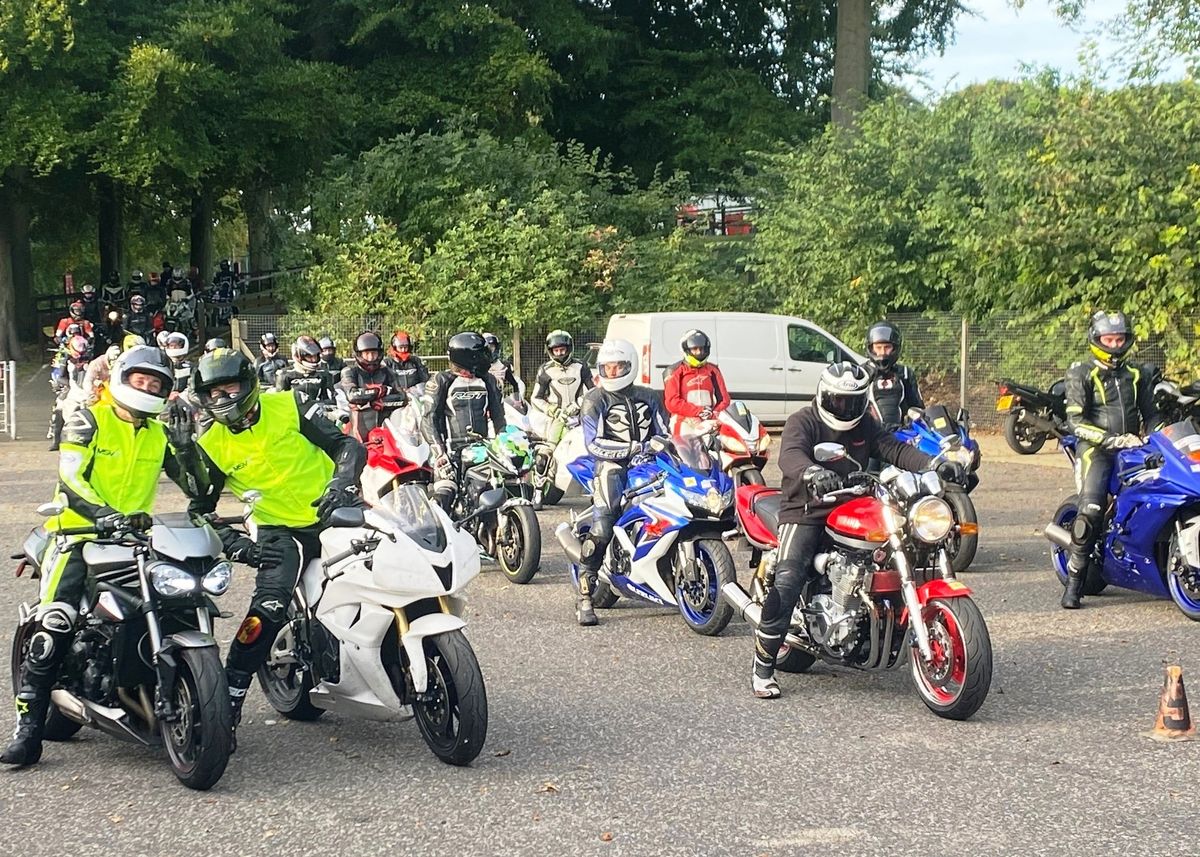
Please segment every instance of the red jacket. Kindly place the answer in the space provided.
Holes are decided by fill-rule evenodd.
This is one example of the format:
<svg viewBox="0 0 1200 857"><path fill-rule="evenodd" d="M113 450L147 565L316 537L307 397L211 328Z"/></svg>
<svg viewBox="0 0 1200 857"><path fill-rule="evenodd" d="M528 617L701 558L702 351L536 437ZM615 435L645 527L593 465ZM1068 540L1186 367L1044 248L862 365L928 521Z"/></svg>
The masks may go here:
<svg viewBox="0 0 1200 857"><path fill-rule="evenodd" d="M664 404L671 415L686 417L698 417L705 406L711 407L714 413L718 413L729 406L730 400L723 377L717 365L709 362L695 369L683 360L672 366L664 382Z"/></svg>

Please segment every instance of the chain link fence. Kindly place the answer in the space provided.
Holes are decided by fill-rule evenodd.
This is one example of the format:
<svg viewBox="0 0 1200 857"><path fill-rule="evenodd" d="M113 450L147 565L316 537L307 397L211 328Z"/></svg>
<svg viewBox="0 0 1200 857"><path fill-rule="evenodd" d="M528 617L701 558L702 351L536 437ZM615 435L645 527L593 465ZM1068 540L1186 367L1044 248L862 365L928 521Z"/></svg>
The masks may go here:
<svg viewBox="0 0 1200 857"><path fill-rule="evenodd" d="M901 328L904 339L902 361L916 371L926 403L968 407L976 429L999 430L1003 416L995 413L996 383L1003 378L1047 389L1072 363L1085 358L1088 315L1083 311L1036 317L1014 313L998 313L964 324L964 316L954 313L894 314L887 317ZM290 351L289 343L301 334L333 337L343 358L351 353L354 339L365 330L377 331L386 344L394 330L407 329L418 340L418 351L433 371L446 368L445 343L458 329L413 328L404 319L379 316L288 315L242 315L239 326L248 352L256 355L259 336L269 331L278 335L285 353ZM1200 333L1200 319L1180 322L1168 334L1140 339L1131 359L1155 365L1171 378L1189 382L1200 369L1196 346ZM549 324L517 329L511 327L492 330L505 344L505 354L514 361L524 381L529 385L545 358L544 337L558 325ZM590 345L601 342L608 322L598 317L592 323L568 330L575 339L575 355L586 360ZM866 325L859 322L837 322L822 325L853 347L863 351Z"/></svg>

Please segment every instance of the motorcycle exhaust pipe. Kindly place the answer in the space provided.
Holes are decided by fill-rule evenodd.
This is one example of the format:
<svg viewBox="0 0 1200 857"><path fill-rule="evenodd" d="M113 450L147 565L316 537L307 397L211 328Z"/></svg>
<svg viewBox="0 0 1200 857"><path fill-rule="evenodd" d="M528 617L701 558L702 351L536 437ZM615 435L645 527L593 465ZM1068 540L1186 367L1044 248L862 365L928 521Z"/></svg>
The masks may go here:
<svg viewBox="0 0 1200 857"><path fill-rule="evenodd" d="M1043 535L1055 545L1060 548L1066 550L1070 549L1072 542L1072 536L1067 530L1056 524L1051 523L1046 526L1043 531Z"/></svg>
<svg viewBox="0 0 1200 857"><path fill-rule="evenodd" d="M762 608L759 604L753 602L743 588L735 582L728 582L721 589L721 593L728 603L735 608L744 620L757 629L760 624Z"/></svg>
<svg viewBox="0 0 1200 857"><path fill-rule="evenodd" d="M1064 434L1061 429L1056 423L1045 419L1027 410L1022 417L1021 420L1039 431L1043 432L1055 437L1060 437Z"/></svg>
<svg viewBox="0 0 1200 857"><path fill-rule="evenodd" d="M582 551L583 547L581 540L573 533L569 523L563 521L555 530L555 535L564 551L571 562L577 564L581 562Z"/></svg>

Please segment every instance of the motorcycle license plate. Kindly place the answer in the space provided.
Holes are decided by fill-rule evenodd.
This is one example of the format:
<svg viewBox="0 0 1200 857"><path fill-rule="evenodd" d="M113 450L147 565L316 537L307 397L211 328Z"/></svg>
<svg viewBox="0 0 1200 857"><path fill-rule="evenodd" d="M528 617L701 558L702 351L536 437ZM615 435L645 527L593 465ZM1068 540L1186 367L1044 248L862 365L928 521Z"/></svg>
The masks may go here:
<svg viewBox="0 0 1200 857"><path fill-rule="evenodd" d="M999 412L1011 410L1013 404L1014 396L1010 395L1003 395L998 398L996 409Z"/></svg>

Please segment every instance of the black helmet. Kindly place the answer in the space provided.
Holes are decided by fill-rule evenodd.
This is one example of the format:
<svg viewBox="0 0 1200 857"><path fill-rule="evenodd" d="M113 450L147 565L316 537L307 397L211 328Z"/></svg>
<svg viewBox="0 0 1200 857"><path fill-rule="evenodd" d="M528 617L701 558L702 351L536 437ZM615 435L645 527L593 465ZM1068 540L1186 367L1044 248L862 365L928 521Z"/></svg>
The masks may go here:
<svg viewBox="0 0 1200 857"><path fill-rule="evenodd" d="M559 329L551 332L546 339L546 352L549 357L557 363L564 365L570 360L573 349L573 340L571 336L567 331ZM553 353L554 349L566 347L566 351L565 355L557 356Z"/></svg>
<svg viewBox="0 0 1200 857"><path fill-rule="evenodd" d="M191 377L190 386L193 395L200 406L213 420L227 426L235 426L244 421L252 412L258 403L260 392L257 375L252 364L240 351L219 348L201 357ZM217 386L233 383L239 384L238 391L212 397L212 390Z"/></svg>
<svg viewBox="0 0 1200 857"><path fill-rule="evenodd" d="M301 335L295 342L292 349L292 354L296 369L307 374L318 370L321 358L321 350L316 340L309 336Z"/></svg>
<svg viewBox="0 0 1200 857"><path fill-rule="evenodd" d="M711 340L704 332L694 328L683 335L681 339L681 346L686 363L695 368L703 365L707 360L711 352ZM701 355L693 355L693 349L701 349Z"/></svg>
<svg viewBox="0 0 1200 857"><path fill-rule="evenodd" d="M1134 343L1134 335L1131 321L1124 312L1097 311L1092 317L1088 333L1088 342L1092 353L1096 360L1112 369L1121 364ZM1115 347L1106 346L1101 343L1101 337L1109 335L1123 335L1125 339L1122 345Z"/></svg>
<svg viewBox="0 0 1200 857"><path fill-rule="evenodd" d="M357 364L365 371L372 372L377 370L381 364L383 353L383 344L379 335L373 332L368 331L360 334L355 341L354 350ZM366 359L362 356L368 352L374 352L376 356L371 360Z"/></svg>
<svg viewBox="0 0 1200 857"><path fill-rule="evenodd" d="M502 345L500 339L494 334L485 332L481 336L492 356L492 361L500 359L502 355Z"/></svg>
<svg viewBox="0 0 1200 857"><path fill-rule="evenodd" d="M447 355L452 366L481 376L486 372L493 361L493 357L485 339L485 335L470 331L459 333L451 337L448 343Z"/></svg>
<svg viewBox="0 0 1200 857"><path fill-rule="evenodd" d="M336 355L335 341L328 335L322 337L317 341L323 358L329 358Z"/></svg>
<svg viewBox="0 0 1200 857"><path fill-rule="evenodd" d="M266 332L260 338L260 347L265 355L269 347L271 349L270 353L271 357L277 354L279 345L278 340L275 334L271 332Z"/></svg>
<svg viewBox="0 0 1200 857"><path fill-rule="evenodd" d="M207 354L219 348L227 348L226 343L223 338L215 337L209 339L204 346L203 352Z"/></svg>
<svg viewBox="0 0 1200 857"><path fill-rule="evenodd" d="M229 260L224 259L219 262L219 268L221 272L229 272L231 267Z"/></svg>
<svg viewBox="0 0 1200 857"><path fill-rule="evenodd" d="M891 368L898 360L901 352L902 342L902 336L898 327L890 322L886 321L880 321L870 326L867 332L866 339L867 356L872 363L882 369ZM893 347L890 354L878 356L874 353L873 346L877 343L890 343Z"/></svg>

